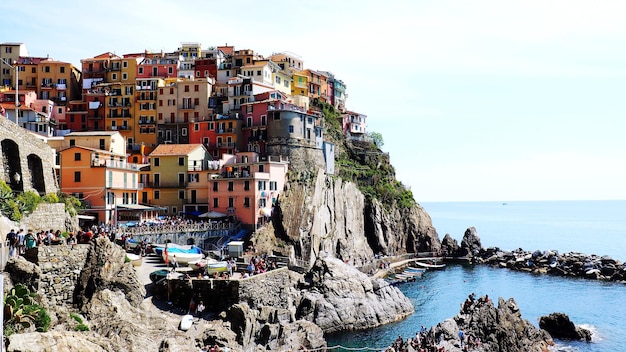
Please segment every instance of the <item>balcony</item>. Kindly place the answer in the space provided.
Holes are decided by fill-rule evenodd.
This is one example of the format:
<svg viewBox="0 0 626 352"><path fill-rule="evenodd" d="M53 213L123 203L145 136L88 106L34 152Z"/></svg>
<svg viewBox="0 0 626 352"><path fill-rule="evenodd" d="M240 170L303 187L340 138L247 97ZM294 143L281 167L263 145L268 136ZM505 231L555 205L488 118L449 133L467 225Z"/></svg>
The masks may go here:
<svg viewBox="0 0 626 352"><path fill-rule="evenodd" d="M237 143L231 142L218 142L217 144L217 148L235 148L236 144Z"/></svg>
<svg viewBox="0 0 626 352"><path fill-rule="evenodd" d="M107 130L112 131L129 131L132 129L131 126L126 126L122 125L124 126L107 126Z"/></svg>
<svg viewBox="0 0 626 352"><path fill-rule="evenodd" d="M216 132L218 134L236 133L236 129L234 128L227 128L225 129L217 129Z"/></svg>
<svg viewBox="0 0 626 352"><path fill-rule="evenodd" d="M144 186L150 188L186 188L187 186L187 182L155 182L151 181L153 182L146 182L145 181Z"/></svg>
<svg viewBox="0 0 626 352"><path fill-rule="evenodd" d="M192 104L184 104L179 108L182 110L192 110L196 108L196 105Z"/></svg>
<svg viewBox="0 0 626 352"><path fill-rule="evenodd" d="M152 125L156 124L156 121L154 120L139 120L138 123L140 125Z"/></svg>
<svg viewBox="0 0 626 352"><path fill-rule="evenodd" d="M118 169L138 171L139 169L139 165L134 163L129 163L126 161L115 160L95 158L92 161L91 166L98 167L116 168Z"/></svg>
<svg viewBox="0 0 626 352"><path fill-rule="evenodd" d="M60 84L56 84L56 86L57 90L66 90L67 88L66 84L64 84L58 83Z"/></svg>
<svg viewBox="0 0 626 352"><path fill-rule="evenodd" d="M50 82L42 82L41 84L41 88L44 89L51 89L55 87L55 84L54 84Z"/></svg>

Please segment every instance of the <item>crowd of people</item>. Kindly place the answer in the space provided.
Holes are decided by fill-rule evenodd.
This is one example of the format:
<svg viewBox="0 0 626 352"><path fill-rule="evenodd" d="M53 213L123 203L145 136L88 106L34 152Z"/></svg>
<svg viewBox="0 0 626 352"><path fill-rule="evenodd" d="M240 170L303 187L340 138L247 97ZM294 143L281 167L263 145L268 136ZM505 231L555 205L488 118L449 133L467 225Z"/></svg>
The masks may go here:
<svg viewBox="0 0 626 352"><path fill-rule="evenodd" d="M52 229L35 232L32 230L25 231L23 228L18 230L13 229L5 236L7 245L9 249L9 258L25 254L27 250L38 246L59 245L73 245L77 243L88 243L93 237L101 234L101 232L96 232L96 234L90 230L85 231L81 230L74 234L74 232L61 232L61 230L56 230Z"/></svg>

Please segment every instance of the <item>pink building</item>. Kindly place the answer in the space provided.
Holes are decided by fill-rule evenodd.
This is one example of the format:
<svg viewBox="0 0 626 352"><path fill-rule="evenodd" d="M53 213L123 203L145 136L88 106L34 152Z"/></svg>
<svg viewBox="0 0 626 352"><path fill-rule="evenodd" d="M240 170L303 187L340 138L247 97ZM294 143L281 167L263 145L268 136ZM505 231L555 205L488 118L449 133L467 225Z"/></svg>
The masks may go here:
<svg viewBox="0 0 626 352"><path fill-rule="evenodd" d="M267 222L279 194L284 188L288 164L287 160L276 157L262 157L256 152L241 152L234 155L224 154L220 160L221 170L220 174L213 175L213 179L209 181L209 206L210 210L232 215L253 230Z"/></svg>

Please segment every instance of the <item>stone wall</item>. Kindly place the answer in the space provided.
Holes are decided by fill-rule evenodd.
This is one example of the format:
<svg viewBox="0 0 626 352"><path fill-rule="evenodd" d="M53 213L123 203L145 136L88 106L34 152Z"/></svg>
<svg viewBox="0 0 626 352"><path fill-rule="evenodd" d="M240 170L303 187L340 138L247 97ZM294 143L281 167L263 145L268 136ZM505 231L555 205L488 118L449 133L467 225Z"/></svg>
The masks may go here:
<svg viewBox="0 0 626 352"><path fill-rule="evenodd" d="M0 178L9 185L16 186L13 177L16 171L21 175L20 187L24 191L31 191L48 194L57 192L58 188L54 171L54 150L42 140L33 135L32 133L20 127L8 119L2 118L0 121L0 143L4 146L0 150L2 162L0 162ZM5 150L5 145L11 145L16 147L14 151L10 148ZM37 184L39 190L35 189ZM6 152L10 152L8 156ZM35 173L38 175L31 175Z"/></svg>
<svg viewBox="0 0 626 352"><path fill-rule="evenodd" d="M87 254L90 248L90 244L81 244L73 246L62 245L44 246L37 247L38 251L38 258L39 266L42 272L38 293L46 296L50 305L57 305L72 304L72 299L77 280L85 264Z"/></svg>
<svg viewBox="0 0 626 352"><path fill-rule="evenodd" d="M35 232L43 230L49 230L74 231L78 230L78 222L76 217L70 217L65 211L65 205L62 203L56 203L52 204L46 203L40 203L35 211L22 219L20 223L20 227L26 230L31 229Z"/></svg>
<svg viewBox="0 0 626 352"><path fill-rule="evenodd" d="M255 275L249 278L237 280L209 279L183 279L169 280L156 287L156 294L171 301L174 305L186 308L193 297L196 302L202 300L208 311L219 312L239 302L245 302L252 308L267 304L276 308L288 308L286 296L290 286L290 276L287 268L280 268L261 274Z"/></svg>

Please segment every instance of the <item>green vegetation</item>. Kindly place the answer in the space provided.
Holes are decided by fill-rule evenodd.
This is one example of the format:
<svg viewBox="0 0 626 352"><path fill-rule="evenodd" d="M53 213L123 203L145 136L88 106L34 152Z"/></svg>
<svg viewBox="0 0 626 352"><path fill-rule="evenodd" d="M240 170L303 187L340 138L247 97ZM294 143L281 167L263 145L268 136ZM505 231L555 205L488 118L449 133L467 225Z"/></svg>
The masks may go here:
<svg viewBox="0 0 626 352"><path fill-rule="evenodd" d="M28 288L22 285L16 285L10 292L5 295L4 300L4 334L8 336L14 333L18 333L34 327L35 331L43 332L47 331L50 325L51 320L46 310L34 302L35 294L30 292Z"/></svg>
<svg viewBox="0 0 626 352"><path fill-rule="evenodd" d="M44 196L39 196L36 192L28 191L15 195L12 189L4 181L0 181L0 213L13 221L19 222L23 216L32 213L40 203L65 203L65 209L71 216L75 216L79 210L84 209L84 204L76 198L62 193L56 194L51 193Z"/></svg>
<svg viewBox="0 0 626 352"><path fill-rule="evenodd" d="M341 122L341 114L330 105L323 102L317 102L316 106L320 108L324 114L325 138L335 144L335 173L341 178L355 183L368 199L376 199L389 206L394 204L401 208L409 208L416 204L412 192L401 183L395 179L395 169L389 163L389 156L380 150L384 143L382 134L375 132L370 132L366 141L355 141L347 140L343 134Z"/></svg>
<svg viewBox="0 0 626 352"><path fill-rule="evenodd" d="M83 321L81 317L76 314L72 313L70 313L70 317L76 321L78 323L77 324L74 328L75 331L89 331L90 329Z"/></svg>

